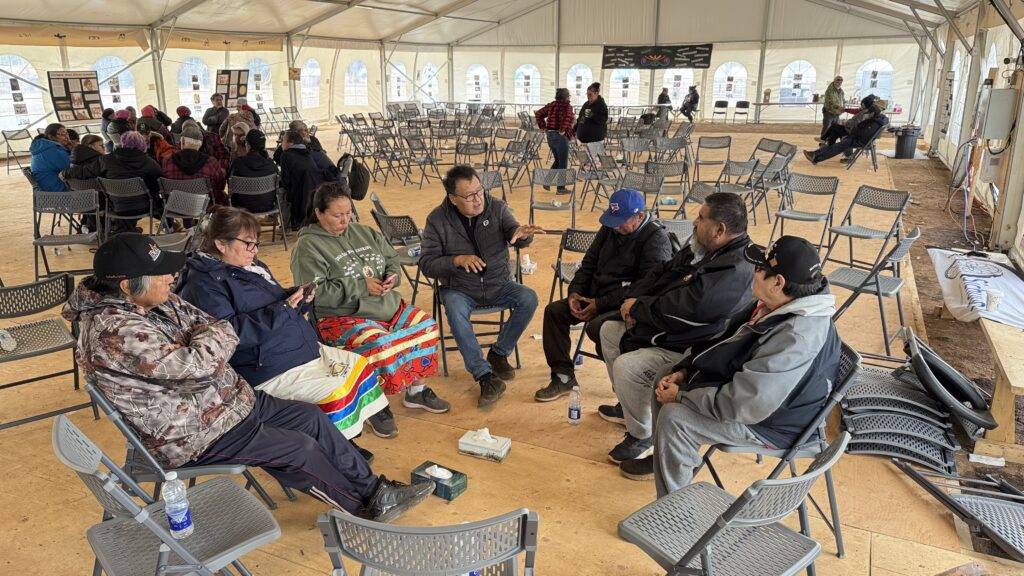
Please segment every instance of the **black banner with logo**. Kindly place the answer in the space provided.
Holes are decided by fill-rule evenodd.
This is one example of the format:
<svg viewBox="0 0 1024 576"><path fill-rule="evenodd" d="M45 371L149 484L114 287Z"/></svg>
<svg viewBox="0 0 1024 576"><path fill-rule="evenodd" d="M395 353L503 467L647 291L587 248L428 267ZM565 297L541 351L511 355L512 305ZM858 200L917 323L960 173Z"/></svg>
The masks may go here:
<svg viewBox="0 0 1024 576"><path fill-rule="evenodd" d="M606 69L627 68L653 69L688 68L706 69L710 67L713 44L670 45L662 46L604 46L602 68Z"/></svg>

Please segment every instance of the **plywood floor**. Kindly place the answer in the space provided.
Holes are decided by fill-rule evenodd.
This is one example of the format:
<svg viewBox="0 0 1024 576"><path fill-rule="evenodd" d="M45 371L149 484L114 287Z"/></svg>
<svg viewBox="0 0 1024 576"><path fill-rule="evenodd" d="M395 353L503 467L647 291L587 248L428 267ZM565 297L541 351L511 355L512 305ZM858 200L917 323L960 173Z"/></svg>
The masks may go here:
<svg viewBox="0 0 1024 576"><path fill-rule="evenodd" d="M524 366L499 404L485 413L476 409L477 386L463 369L459 355L450 355L451 377L436 377L428 383L454 406L450 414L434 415L394 406L401 434L390 441L365 434L360 443L377 454L374 471L407 480L411 469L427 458L469 473L469 490L450 504L434 497L398 521L406 525L440 525L480 519L522 507L540 512L539 572L546 574L660 574L658 566L616 534L618 521L655 497L653 484L628 481L606 459L606 454L621 438L623 430L596 417L596 405L614 400L604 367L590 358L577 372L584 394L584 421L578 428L565 424L566 403L537 404L531 395L549 379L540 342L528 336L542 332L539 310L520 345ZM846 559L836 558L834 541L818 518L811 519L824 550L817 566L822 575L930 575L978 559L961 548L951 514L919 490L883 459L846 455L835 469L846 544ZM93 560L83 532L101 516L98 505L73 474L57 462L50 451L50 422L40 422L0 432L0 465L6 481L0 483L0 507L8 511L0 551L0 572L7 574L87 573ZM277 489L269 488L281 506L276 512L284 537L245 558L258 574L327 574L331 568L314 521L325 505L306 497L288 503ZM31 197L20 174L0 175L0 275L7 286L32 280ZM0 391L0 422L85 401L85 393L73 391L70 377ZM800 154L794 164L794 171L841 177L837 211L842 214L859 184L892 187L886 158L879 158L880 172L868 172L866 160L848 171L835 160L812 168ZM410 213L420 224L444 195L437 182L419 188L391 183L372 185L392 213ZM861 298L839 322L840 335L860 350L881 351L878 311L874 301ZM505 463L495 464L458 455L456 445L465 430L484 427L513 439L513 451ZM527 252L541 265L526 281L546 303L559 238L541 236ZM746 457L720 457L720 467L731 491L738 492L770 470ZM111 424L80 411L71 418L117 460L123 449L121 438ZM4 382L70 363L68 352L0 368ZM288 253L278 246L264 248L260 255L283 283L289 282ZM736 133L733 142L734 157L746 157L763 134ZM78 248L50 260L62 267L91 262L91 254ZM992 574L1024 574L1022 566L981 558ZM518 188L509 201L523 221L528 213L528 188ZM805 148L815 146L811 129L803 133L777 136ZM750 236L764 244L772 228L760 217ZM577 226L596 229L598 212L581 211ZM335 128L325 127L318 136L330 151L336 146ZM920 319L912 289L906 301L908 318ZM796 226L788 231L816 238L821 228ZM541 214L539 223L551 227L564 226L555 215ZM370 209L368 201L359 207L366 222ZM727 128L703 124L700 133ZM268 487L275 485L266 475L256 472ZM429 306L429 290L417 302Z"/></svg>

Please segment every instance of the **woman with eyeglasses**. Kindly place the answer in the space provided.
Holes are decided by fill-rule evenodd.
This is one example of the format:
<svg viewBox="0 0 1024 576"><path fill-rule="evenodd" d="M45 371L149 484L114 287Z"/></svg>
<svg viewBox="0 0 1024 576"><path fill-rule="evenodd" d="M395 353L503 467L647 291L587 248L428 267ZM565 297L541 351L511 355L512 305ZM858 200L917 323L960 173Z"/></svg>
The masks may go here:
<svg viewBox="0 0 1024 576"><path fill-rule="evenodd" d="M286 288L275 279L266 265L257 259L259 247L257 218L245 210L231 207L218 207L211 217L199 249L186 263L175 290L184 299L216 318L230 321L239 338L239 343L228 363L254 388L281 399L304 401L318 405L349 440L360 433L364 421L387 407L376 370L360 355L320 343L316 331L303 315L312 309L317 288L313 283Z"/></svg>
<svg viewBox="0 0 1024 576"><path fill-rule="evenodd" d="M352 198L336 183L323 183L314 193L308 215L291 255L291 269L296 282L317 284L315 308L319 332L325 342L361 354L377 369L385 393L392 396L404 390L403 405L436 413L448 412L449 403L439 398L422 381L437 373L438 328L435 321L429 314L407 303L395 289L401 283L402 273L398 254L382 233L353 220ZM387 438L397 435L397 427L387 408L368 422L376 435Z"/></svg>

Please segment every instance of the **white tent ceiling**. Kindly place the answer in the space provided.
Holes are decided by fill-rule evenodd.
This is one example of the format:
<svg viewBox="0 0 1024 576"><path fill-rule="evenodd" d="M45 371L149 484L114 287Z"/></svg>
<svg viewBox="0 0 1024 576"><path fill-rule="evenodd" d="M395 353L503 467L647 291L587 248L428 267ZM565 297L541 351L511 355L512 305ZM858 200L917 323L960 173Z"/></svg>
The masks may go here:
<svg viewBox="0 0 1024 576"><path fill-rule="evenodd" d="M974 6L977 0L723 0L710 3L700 0L206 0L127 1L121 0L35 0L31 2L6 1L0 8L0 26L41 24L103 27L172 28L182 32L307 36L317 38L428 44L551 45L598 45L606 43L640 44L654 42L785 40L834 37L909 36L908 27L919 33L922 22L930 28L945 23L944 12L952 17Z"/></svg>

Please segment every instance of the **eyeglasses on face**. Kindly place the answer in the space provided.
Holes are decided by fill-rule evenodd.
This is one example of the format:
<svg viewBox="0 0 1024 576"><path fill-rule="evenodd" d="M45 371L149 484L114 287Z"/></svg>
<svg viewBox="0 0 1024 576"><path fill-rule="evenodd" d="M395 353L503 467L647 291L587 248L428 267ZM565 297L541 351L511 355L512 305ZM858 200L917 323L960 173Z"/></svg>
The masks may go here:
<svg viewBox="0 0 1024 576"><path fill-rule="evenodd" d="M451 194L463 200L470 201L476 201L481 199L485 191L482 186L469 194L463 195L453 192Z"/></svg>
<svg viewBox="0 0 1024 576"><path fill-rule="evenodd" d="M231 239L240 242L244 244L247 251L252 252L259 248L260 244L259 240L253 241L248 241L237 237Z"/></svg>

